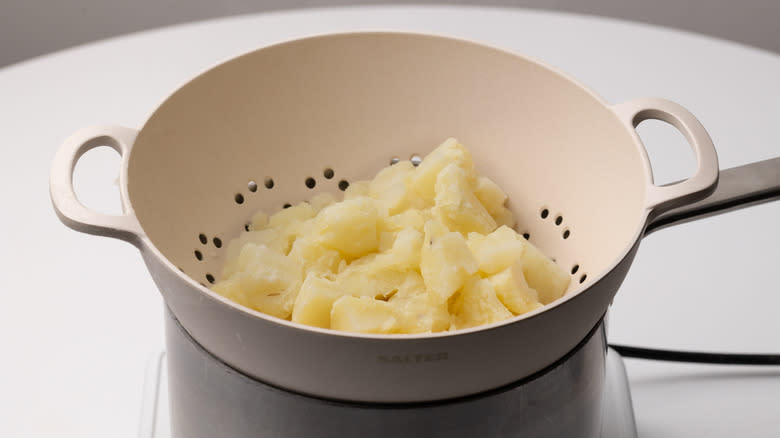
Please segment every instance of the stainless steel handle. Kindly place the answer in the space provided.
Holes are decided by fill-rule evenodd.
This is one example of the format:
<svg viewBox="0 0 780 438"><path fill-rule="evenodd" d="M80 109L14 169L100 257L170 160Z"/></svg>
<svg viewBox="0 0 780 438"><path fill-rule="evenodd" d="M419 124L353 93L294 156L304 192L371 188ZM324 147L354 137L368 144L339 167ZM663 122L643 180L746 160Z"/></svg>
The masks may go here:
<svg viewBox="0 0 780 438"><path fill-rule="evenodd" d="M711 195L701 201L671 209L650 220L646 228L645 235L667 227L767 202L780 199L780 157L766 160L721 171L717 187Z"/></svg>

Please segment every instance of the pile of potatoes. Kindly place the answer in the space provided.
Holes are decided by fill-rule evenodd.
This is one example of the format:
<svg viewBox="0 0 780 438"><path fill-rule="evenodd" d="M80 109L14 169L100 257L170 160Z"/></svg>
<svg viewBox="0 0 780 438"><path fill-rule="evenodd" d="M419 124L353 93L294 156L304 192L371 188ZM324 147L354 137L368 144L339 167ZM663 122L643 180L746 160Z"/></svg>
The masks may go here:
<svg viewBox="0 0 780 438"><path fill-rule="evenodd" d="M425 333L462 329L496 322L534 310L562 296L569 285L570 275L514 231L515 217L506 206L507 196L492 180L477 173L468 150L454 139L447 139L416 167L409 161L400 161L381 170L372 181L353 182L345 192L343 202L328 194L322 194L269 216L261 212L254 215L249 229L229 244L221 279L211 289L240 304L275 317L322 328L363 333Z"/></svg>

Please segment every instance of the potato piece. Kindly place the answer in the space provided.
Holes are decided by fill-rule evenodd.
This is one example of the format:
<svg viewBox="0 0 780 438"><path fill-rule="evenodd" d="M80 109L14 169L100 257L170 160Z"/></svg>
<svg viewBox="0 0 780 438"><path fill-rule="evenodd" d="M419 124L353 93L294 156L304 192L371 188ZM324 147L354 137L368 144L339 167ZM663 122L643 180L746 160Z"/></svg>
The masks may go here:
<svg viewBox="0 0 780 438"><path fill-rule="evenodd" d="M514 229L516 225L517 221L515 216L513 212L505 207L501 207L499 211L492 215L498 227L505 226L509 228Z"/></svg>
<svg viewBox="0 0 780 438"><path fill-rule="evenodd" d="M378 218L377 226L380 236L379 252L384 252L390 249L393 245L399 232L406 230L413 230L418 232L422 235L426 216L426 212L411 209L397 215Z"/></svg>
<svg viewBox="0 0 780 438"><path fill-rule="evenodd" d="M264 244L284 254L289 252L293 241L298 237L303 234L306 228L306 224L315 214L313 209L308 203L302 203L280 211L268 218L266 226L260 231L251 231L247 233L242 233L238 239L239 250L242 243L252 242L258 244ZM262 221L262 217L257 215L256 219L258 228ZM228 258L235 253L235 249L231 251L229 247L228 254Z"/></svg>
<svg viewBox="0 0 780 438"><path fill-rule="evenodd" d="M305 202L298 203L299 204L283 209L271 216L268 220L267 228L275 228L279 229L296 222L302 222L312 218L315 216L316 212L310 204Z"/></svg>
<svg viewBox="0 0 780 438"><path fill-rule="evenodd" d="M385 298L390 296L395 293L406 278L406 272L393 269L388 267L386 263L382 262L376 254L373 254L354 262L337 275L335 281L344 292L352 296L368 296L372 298Z"/></svg>
<svg viewBox="0 0 780 438"><path fill-rule="evenodd" d="M390 300L401 300L423 294L427 294L427 291L422 275L415 271L410 271L407 275L404 281L400 286L397 293Z"/></svg>
<svg viewBox="0 0 780 438"><path fill-rule="evenodd" d="M543 304L547 304L563 296L570 283L570 276L565 270L543 254L540 250L526 241L521 259L523 273L529 286L538 291L539 301Z"/></svg>
<svg viewBox="0 0 780 438"><path fill-rule="evenodd" d="M344 295L344 293L337 283L328 280L320 277L313 273L309 273L301 286L300 290L295 301L292 316L292 321L313 326L325 328L330 328L331 310L335 301Z"/></svg>
<svg viewBox="0 0 780 438"><path fill-rule="evenodd" d="M362 333L391 333L395 331L397 323L392 307L386 302L367 297L361 297L343 296L334 302L331 312L330 322L331 329Z"/></svg>
<svg viewBox="0 0 780 438"><path fill-rule="evenodd" d="M295 240L289 253L288 256L302 265L304 272L314 272L320 275L333 274L337 273L339 265L341 261L341 255L338 251L326 247L320 243L313 237L302 237Z"/></svg>
<svg viewBox="0 0 780 438"><path fill-rule="evenodd" d="M265 246L248 243L241 250L238 263L240 271L235 274L230 278L238 280L241 291L245 294L249 307L262 312L285 319L290 317L293 305L301 283L301 266L287 257Z"/></svg>
<svg viewBox="0 0 780 438"><path fill-rule="evenodd" d="M391 249L395 241L398 232L384 231L379 231L379 239L378 250L381 254Z"/></svg>
<svg viewBox="0 0 780 438"><path fill-rule="evenodd" d="M398 302L389 301L396 311L397 323L399 333L427 333L444 331L448 329L451 323L451 317L448 311L447 302L437 302L430 297L427 292Z"/></svg>
<svg viewBox="0 0 780 438"><path fill-rule="evenodd" d="M347 257L354 259L377 250L379 242L377 232L377 211L372 200L366 197L361 197L328 206L317 215L313 232L317 235L318 241L324 245L340 252Z"/></svg>
<svg viewBox="0 0 780 438"><path fill-rule="evenodd" d="M414 191L409 189L406 182L416 168L408 161L402 161L382 169L369 184L369 196L372 198L385 205L388 210L389 215L395 215L409 208L418 208L426 206L423 200Z"/></svg>
<svg viewBox="0 0 780 438"><path fill-rule="evenodd" d="M503 208L508 196L501 189L497 184L487 177L479 175L474 193L475 195L480 202L491 215L494 216Z"/></svg>
<svg viewBox="0 0 780 438"><path fill-rule="evenodd" d="M270 229L264 229L266 230L243 232L236 238L231 240L227 246L225 256L225 261L222 273L224 279L243 269L239 264L239 255L246 244L262 245L282 254L286 252L289 242L289 237L280 233L276 230Z"/></svg>
<svg viewBox="0 0 780 438"><path fill-rule="evenodd" d="M323 192L318 194L314 196L309 200L309 204L311 205L315 212L319 212L324 208L336 202L335 197L331 194L327 192Z"/></svg>
<svg viewBox="0 0 780 438"><path fill-rule="evenodd" d="M497 296L504 306L516 315L519 315L534 310L542 306L538 299L538 295L536 291L528 285L523 274L521 261L517 260L513 265L487 278L493 287Z"/></svg>
<svg viewBox="0 0 780 438"><path fill-rule="evenodd" d="M249 301L241 289L240 282L237 278L228 278L218 282L211 287L212 290L222 296L248 308L249 306Z"/></svg>
<svg viewBox="0 0 780 438"><path fill-rule="evenodd" d="M432 298L438 303L446 302L463 285L470 275L477 271L478 265L461 234L454 232L448 232L446 227L436 220L425 223L425 240L422 246L420 268L424 282Z"/></svg>
<svg viewBox="0 0 780 438"><path fill-rule="evenodd" d="M257 211L252 217L250 223L250 231L254 230L255 231L263 230L267 227L269 218L267 214L262 211Z"/></svg>
<svg viewBox="0 0 780 438"><path fill-rule="evenodd" d="M451 329L462 329L500 321L513 317L512 313L504 306L498 298L490 282L477 276L472 276L468 280L451 306L451 311L453 314Z"/></svg>
<svg viewBox="0 0 780 438"><path fill-rule="evenodd" d="M397 293L391 297L388 301L395 311L398 322L398 330L402 333L423 333L443 331L449 328L451 320L448 310L447 302L434 302L430 297L420 274L412 270L399 288Z"/></svg>
<svg viewBox="0 0 780 438"><path fill-rule="evenodd" d="M384 231L389 231L396 232L405 229L414 229L420 232L423 232L425 222L430 219L429 211L423 211L415 209L410 209L398 214L381 218L378 223L378 228Z"/></svg>
<svg viewBox="0 0 780 438"><path fill-rule="evenodd" d="M476 184L476 172L469 151L451 137L427 155L409 178L407 183L409 187L421 197L426 203L433 203L435 195L435 184L440 171L450 164L454 164L463 169L468 183L472 186Z"/></svg>
<svg viewBox="0 0 780 438"><path fill-rule="evenodd" d="M412 229L405 229L398 232L391 248L377 257L376 261L381 264L381 268L403 271L411 269L418 269L421 261L421 252L424 235L419 231Z"/></svg>
<svg viewBox="0 0 780 438"><path fill-rule="evenodd" d="M460 167L454 163L446 166L439 174L435 184L435 205L433 209L434 216L451 230L463 233L476 232L486 234L496 229L496 223L474 194L467 180L467 173Z"/></svg>
<svg viewBox="0 0 780 438"><path fill-rule="evenodd" d="M344 196L344 200L349 200L362 197L368 197L370 192L369 187L369 181L355 181L349 183L349 185L345 191Z"/></svg>
<svg viewBox="0 0 780 438"><path fill-rule="evenodd" d="M479 265L479 270L488 275L494 274L507 268L514 264L522 255L524 248L524 243L516 232L507 227L502 226L486 236L476 233L469 233L467 243Z"/></svg>

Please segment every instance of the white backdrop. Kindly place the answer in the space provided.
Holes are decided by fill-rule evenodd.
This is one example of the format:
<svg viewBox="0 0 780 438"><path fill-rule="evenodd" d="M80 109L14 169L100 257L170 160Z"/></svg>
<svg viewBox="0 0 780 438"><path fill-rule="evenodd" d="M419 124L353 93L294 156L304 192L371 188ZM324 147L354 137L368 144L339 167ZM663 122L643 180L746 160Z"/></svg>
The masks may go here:
<svg viewBox="0 0 780 438"><path fill-rule="evenodd" d="M71 46L108 37L166 25L238 14L304 7L324 7L338 5L401 3L387 0L105 0L0 0L0 66L9 64ZM466 4L522 7L600 15L690 30L780 52L780 1L774 0L545 0L497 0L411 1L407 0L402 3L417 3Z"/></svg>

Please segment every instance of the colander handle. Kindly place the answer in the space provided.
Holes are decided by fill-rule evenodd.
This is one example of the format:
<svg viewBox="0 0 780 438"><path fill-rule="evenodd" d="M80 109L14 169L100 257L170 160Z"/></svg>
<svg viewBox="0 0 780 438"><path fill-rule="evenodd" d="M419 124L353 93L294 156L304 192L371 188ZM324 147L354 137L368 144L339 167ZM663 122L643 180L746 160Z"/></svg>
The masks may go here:
<svg viewBox="0 0 780 438"><path fill-rule="evenodd" d="M714 191L717 185L719 173L717 154L710 136L695 116L679 104L661 98L641 98L612 106L613 111L633 130L643 121L653 119L666 122L677 128L685 137L695 153L697 164L696 174L685 180L664 186L654 185L652 177L652 169L646 149L642 151L649 177L646 195L646 207L650 212L651 218L671 209L703 199Z"/></svg>
<svg viewBox="0 0 780 438"><path fill-rule="evenodd" d="M95 126L78 130L66 140L55 155L50 176L50 195L55 210L60 220L67 226L77 231L92 234L117 238L139 246L142 240L143 231L134 214L129 199L125 182L128 156L138 132L129 128L114 126ZM86 152L100 146L109 146L118 152L121 157L120 180L120 196L124 214L115 216L96 212L87 208L78 200L73 187L73 174L77 162Z"/></svg>

